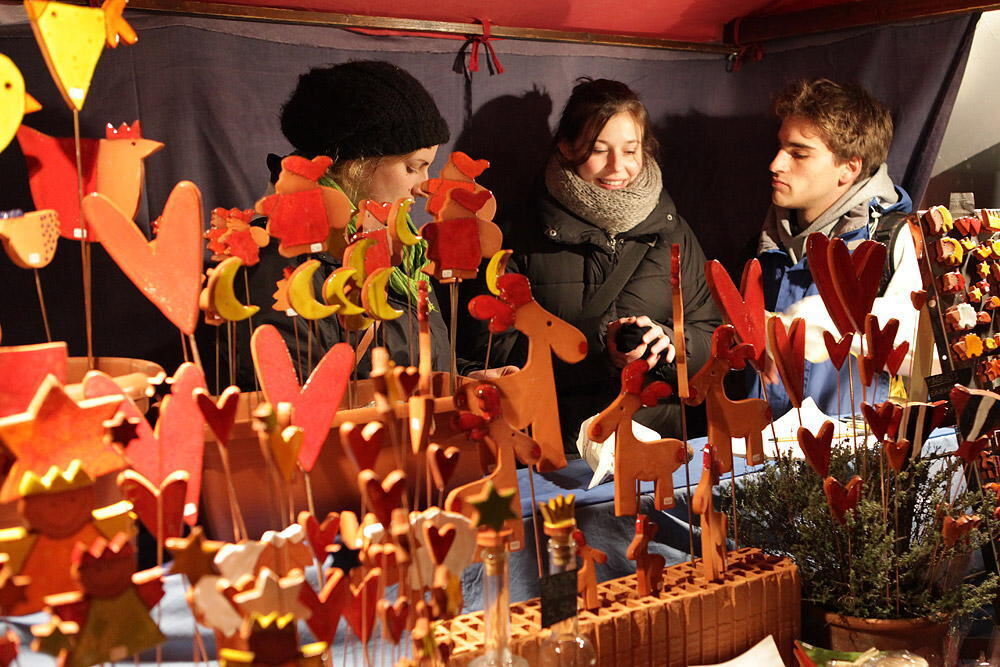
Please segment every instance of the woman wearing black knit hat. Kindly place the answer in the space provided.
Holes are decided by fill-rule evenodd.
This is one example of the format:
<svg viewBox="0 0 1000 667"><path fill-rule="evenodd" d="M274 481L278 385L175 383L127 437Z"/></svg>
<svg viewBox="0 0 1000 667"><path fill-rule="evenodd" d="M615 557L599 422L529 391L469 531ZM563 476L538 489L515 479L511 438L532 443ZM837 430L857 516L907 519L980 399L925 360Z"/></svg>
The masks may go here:
<svg viewBox="0 0 1000 667"><path fill-rule="evenodd" d="M429 167L437 155L438 145L449 140L449 129L428 91L409 72L383 61L358 61L313 69L302 75L281 111L281 129L298 155L308 159L326 155L334 160L329 170L317 180L319 185L341 189L354 205L365 198L390 203L402 198L425 196L420 187L429 177ZM282 334L300 364L300 378L308 377L307 359L314 364L337 342L350 342L359 347L360 334L348 337L335 316L316 321L310 333L307 320L273 310L275 285L290 270L310 257L320 260L321 267L314 275L314 292L320 295L323 282L340 264L340 259L324 252L290 258L280 256L276 239L262 252L260 263L248 271L252 304L260 306L260 315L254 318L254 325L272 323ZM383 321L376 342L388 348L396 364L410 365L410 333L416 331L414 311L416 281L424 278L419 269L426 263L423 244L405 247L403 259L390 280L389 303L405 313L400 319ZM430 318L436 371L449 368L448 331L438 311L433 311ZM245 332L240 343L239 384L245 387L253 386L253 369L249 354L249 340ZM267 156L273 183L280 172L282 157ZM366 377L371 367L367 353L357 362L359 377ZM463 364L459 371L470 372L475 369ZM363 344L365 350L376 345L370 341Z"/></svg>

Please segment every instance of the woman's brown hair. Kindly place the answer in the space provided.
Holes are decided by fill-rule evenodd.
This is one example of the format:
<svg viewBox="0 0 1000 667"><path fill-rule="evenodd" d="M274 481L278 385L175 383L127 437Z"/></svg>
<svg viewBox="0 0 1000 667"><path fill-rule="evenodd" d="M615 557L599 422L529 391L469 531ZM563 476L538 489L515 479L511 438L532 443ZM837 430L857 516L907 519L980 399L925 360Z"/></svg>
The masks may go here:
<svg viewBox="0 0 1000 667"><path fill-rule="evenodd" d="M627 112L633 117L641 131L644 157L655 161L659 146L651 127L647 110L634 92L622 82L612 80L581 77L578 81L562 113L554 138L553 149L564 166L575 168L588 159L601 132L608 121L617 114ZM573 152L569 156L559 149L561 145L571 148Z"/></svg>

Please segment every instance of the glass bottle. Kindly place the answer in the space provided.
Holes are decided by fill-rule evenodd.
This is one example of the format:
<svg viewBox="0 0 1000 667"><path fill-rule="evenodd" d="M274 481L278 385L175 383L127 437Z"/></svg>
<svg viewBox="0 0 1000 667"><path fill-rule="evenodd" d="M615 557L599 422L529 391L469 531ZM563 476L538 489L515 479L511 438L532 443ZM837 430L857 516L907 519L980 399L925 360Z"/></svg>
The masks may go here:
<svg viewBox="0 0 1000 667"><path fill-rule="evenodd" d="M469 663L471 667L528 667L527 660L512 653L509 645L510 631L510 619L508 573L508 553L506 549L506 536L492 531L483 531L477 537L477 542L481 548L481 556L484 570L483 585L484 615L484 653Z"/></svg>
<svg viewBox="0 0 1000 667"><path fill-rule="evenodd" d="M590 639L579 633L578 615L574 615L555 624L550 628L551 634L545 639L540 648L540 664L544 667L589 667L597 664L596 651ZM576 547L572 534L575 524L555 526L546 521L544 530L549 537L548 545L549 569L551 575L577 570Z"/></svg>

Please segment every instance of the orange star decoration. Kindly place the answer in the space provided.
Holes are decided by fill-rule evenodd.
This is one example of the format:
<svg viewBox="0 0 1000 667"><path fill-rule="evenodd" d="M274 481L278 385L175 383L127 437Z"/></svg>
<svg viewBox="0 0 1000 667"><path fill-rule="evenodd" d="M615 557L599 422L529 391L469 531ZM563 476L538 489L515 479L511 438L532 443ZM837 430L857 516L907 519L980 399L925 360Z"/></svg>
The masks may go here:
<svg viewBox="0 0 1000 667"><path fill-rule="evenodd" d="M17 486L26 471L42 476L53 466L66 469L74 459L79 459L84 470L94 479L101 475L126 468L129 464L110 442L104 422L112 418L122 400L121 396L102 397L77 403L68 397L54 376L48 376L39 387L26 412L0 419L0 442L9 449L16 459L0 491L0 503L14 501L21 497Z"/></svg>
<svg viewBox="0 0 1000 667"><path fill-rule="evenodd" d="M511 501L516 493L515 489L497 490L491 479L486 485L482 495L475 497L469 498L469 502L477 509L478 515L473 523L473 527L484 527L497 531L502 530L505 521L509 519L516 519L520 518L511 510Z"/></svg>
<svg viewBox="0 0 1000 667"><path fill-rule="evenodd" d="M223 543L205 539L203 529L197 525L186 538L169 538L166 543L167 548L173 556L172 573L185 574L192 585L196 584L202 576L220 574L214 563L215 556L221 547Z"/></svg>
<svg viewBox="0 0 1000 667"><path fill-rule="evenodd" d="M307 620L312 612L300 601L300 591L305 582L304 577L299 573L286 577L280 578L268 568L263 568L258 575L253 589L236 594L233 599L245 615L250 616L255 613L265 616L272 613L281 615L292 614L297 619Z"/></svg>

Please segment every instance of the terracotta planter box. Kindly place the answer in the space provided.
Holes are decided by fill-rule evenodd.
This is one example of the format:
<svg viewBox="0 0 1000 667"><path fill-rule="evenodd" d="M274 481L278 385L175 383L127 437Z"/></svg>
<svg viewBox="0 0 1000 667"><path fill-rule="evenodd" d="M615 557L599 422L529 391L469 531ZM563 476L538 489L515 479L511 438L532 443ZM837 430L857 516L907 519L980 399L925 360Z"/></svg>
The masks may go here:
<svg viewBox="0 0 1000 667"><path fill-rule="evenodd" d="M935 621L927 619L865 619L828 612L811 605L803 605L803 627L804 639L813 645L840 651L865 651L873 647L882 650L907 650L922 656L932 665L942 665L949 624L945 621Z"/></svg>

